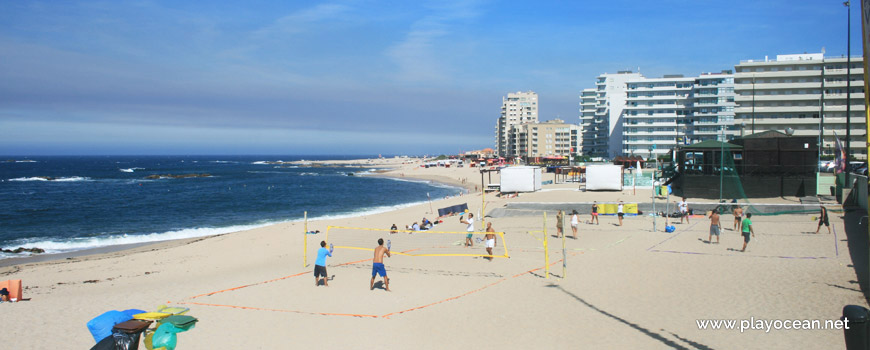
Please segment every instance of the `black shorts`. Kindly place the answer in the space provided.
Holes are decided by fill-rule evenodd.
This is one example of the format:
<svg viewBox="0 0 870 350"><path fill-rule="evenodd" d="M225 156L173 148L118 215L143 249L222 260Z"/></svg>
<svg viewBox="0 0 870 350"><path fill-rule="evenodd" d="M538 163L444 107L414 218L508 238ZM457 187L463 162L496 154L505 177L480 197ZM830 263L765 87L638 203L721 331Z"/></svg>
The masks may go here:
<svg viewBox="0 0 870 350"><path fill-rule="evenodd" d="M624 213L618 213L618 217L620 218L624 217Z"/></svg>
<svg viewBox="0 0 870 350"><path fill-rule="evenodd" d="M819 222L818 226L821 227L824 223L824 225L829 227L830 225L828 220L826 219L828 218L823 218L825 219L820 219Z"/></svg>
<svg viewBox="0 0 870 350"><path fill-rule="evenodd" d="M322 277L326 278L327 276L327 270L325 266L315 265L314 272L315 279L316 278Z"/></svg>
<svg viewBox="0 0 870 350"><path fill-rule="evenodd" d="M744 238L744 242L747 243L750 241L750 237L751 233L749 232L743 232L742 234Z"/></svg>

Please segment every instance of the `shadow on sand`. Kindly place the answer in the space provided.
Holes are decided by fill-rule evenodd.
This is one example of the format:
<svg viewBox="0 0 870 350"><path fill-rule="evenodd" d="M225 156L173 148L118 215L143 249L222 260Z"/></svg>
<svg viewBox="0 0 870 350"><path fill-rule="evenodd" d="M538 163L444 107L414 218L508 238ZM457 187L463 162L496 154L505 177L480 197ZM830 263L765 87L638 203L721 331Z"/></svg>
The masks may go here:
<svg viewBox="0 0 870 350"><path fill-rule="evenodd" d="M865 220L864 225L859 225L859 220L866 215L866 211L860 210L851 210L846 212L844 218L845 234L848 241L849 252L858 280L853 282L857 282L866 300L870 303L870 280L868 280L868 271L870 271L870 259L868 259L868 233Z"/></svg>
<svg viewBox="0 0 870 350"><path fill-rule="evenodd" d="M671 340L666 338L660 334L630 322L618 316L612 314L597 307L558 285L551 284L546 287L555 288L559 290L595 311L626 325L674 349L688 350L692 349L711 350L713 349L703 344L699 343L680 337L674 333L668 332L669 333L680 340L690 345L692 347L686 347Z"/></svg>

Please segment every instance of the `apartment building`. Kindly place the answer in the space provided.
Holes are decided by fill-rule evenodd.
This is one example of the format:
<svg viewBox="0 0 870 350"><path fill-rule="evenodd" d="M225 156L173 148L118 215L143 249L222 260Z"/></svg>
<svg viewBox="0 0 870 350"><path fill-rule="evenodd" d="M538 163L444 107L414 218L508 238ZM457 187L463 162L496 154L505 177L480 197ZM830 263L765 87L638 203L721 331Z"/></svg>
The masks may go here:
<svg viewBox="0 0 870 350"><path fill-rule="evenodd" d="M513 126L525 123L538 123L538 95L532 91L522 92L510 93L505 97L503 97L503 103L501 109L501 114L496 124L495 139L496 153L501 157L506 157L515 156L512 152L516 147L513 146L511 138Z"/></svg>
<svg viewBox="0 0 870 350"><path fill-rule="evenodd" d="M581 93L580 114L581 134L582 154L594 157L614 157L623 153L623 111L626 99L626 82L630 80L636 80L644 78L641 74L628 71L620 71L615 74L603 74L597 77L596 86L594 90L595 97L594 105L589 102L588 89Z"/></svg>
<svg viewBox="0 0 870 350"><path fill-rule="evenodd" d="M732 70L726 70L719 73L704 73L696 78L692 92L692 107L686 119L686 138L690 143L694 143L709 140L727 141L739 136L739 128L735 123L735 110L736 104L735 99L734 76Z"/></svg>
<svg viewBox="0 0 870 350"><path fill-rule="evenodd" d="M678 75L666 75L661 78L644 78L627 81L627 96L623 113L623 136L622 155L641 155L648 158L652 154L658 155L667 153L679 143L683 143L687 135L687 121L692 109L692 91L694 87L695 78Z"/></svg>
<svg viewBox="0 0 870 350"><path fill-rule="evenodd" d="M581 90L580 100L580 128L581 132L578 153L587 155L598 154L606 154L606 136L603 130L599 130L597 126L599 123L595 116L596 108L596 98L597 94L594 88Z"/></svg>
<svg viewBox="0 0 870 350"><path fill-rule="evenodd" d="M735 68L734 80L736 108L735 121L742 133L748 134L771 130L789 132L801 136L822 136L821 153L833 156L835 134L845 143L846 131L846 114L848 104L851 134L851 154L859 159L867 159L866 147L866 128L864 98L863 57L853 57L847 68L847 57L826 58L823 53L809 54L777 55L775 61L770 59L741 61ZM847 89L852 92L847 100Z"/></svg>
<svg viewBox="0 0 870 350"><path fill-rule="evenodd" d="M512 131L512 136L514 148L512 154L517 157L527 158L562 156L571 156L576 153L571 151L578 149L580 127L575 124L570 124L560 119L555 119L549 121L534 123L527 123L513 126Z"/></svg>

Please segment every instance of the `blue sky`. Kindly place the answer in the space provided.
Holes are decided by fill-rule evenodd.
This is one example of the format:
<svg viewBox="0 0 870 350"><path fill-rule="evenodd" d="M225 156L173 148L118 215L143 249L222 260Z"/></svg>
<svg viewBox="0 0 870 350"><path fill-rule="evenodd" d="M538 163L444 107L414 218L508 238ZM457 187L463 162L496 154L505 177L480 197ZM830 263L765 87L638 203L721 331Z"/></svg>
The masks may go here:
<svg viewBox="0 0 870 350"><path fill-rule="evenodd" d="M580 90L593 87L596 75L638 69L647 77L675 74L693 75L730 69L742 59L826 50L828 57L846 55L846 10L841 1L696 1L344 1L322 2L278 1L0 1L0 135L0 155L89 154L440 154L492 147L502 97L509 92L533 90L540 95L540 118L577 122ZM852 7L852 55L861 55L860 1Z"/></svg>

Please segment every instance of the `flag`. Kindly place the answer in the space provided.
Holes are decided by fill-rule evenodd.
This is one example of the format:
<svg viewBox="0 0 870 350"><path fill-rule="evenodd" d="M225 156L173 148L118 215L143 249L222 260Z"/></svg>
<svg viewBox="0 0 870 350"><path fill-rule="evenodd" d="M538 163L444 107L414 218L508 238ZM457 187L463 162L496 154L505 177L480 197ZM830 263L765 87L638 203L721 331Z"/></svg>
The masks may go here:
<svg viewBox="0 0 870 350"><path fill-rule="evenodd" d="M835 158L835 165L834 170L836 174L845 172L847 162L845 152L835 131L834 134L836 143Z"/></svg>
<svg viewBox="0 0 870 350"><path fill-rule="evenodd" d="M637 161L637 175L642 175L643 173L641 166L640 161Z"/></svg>

